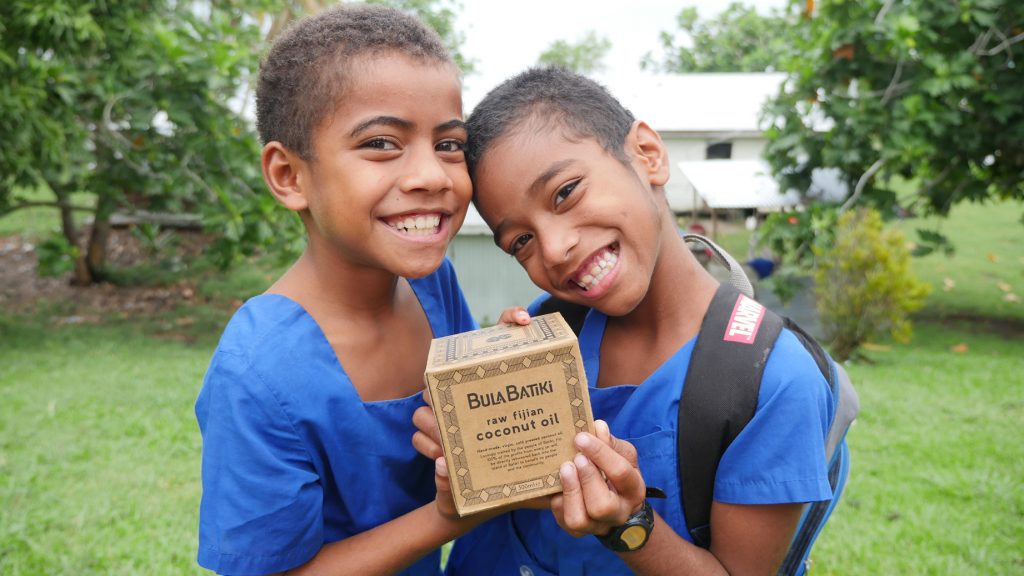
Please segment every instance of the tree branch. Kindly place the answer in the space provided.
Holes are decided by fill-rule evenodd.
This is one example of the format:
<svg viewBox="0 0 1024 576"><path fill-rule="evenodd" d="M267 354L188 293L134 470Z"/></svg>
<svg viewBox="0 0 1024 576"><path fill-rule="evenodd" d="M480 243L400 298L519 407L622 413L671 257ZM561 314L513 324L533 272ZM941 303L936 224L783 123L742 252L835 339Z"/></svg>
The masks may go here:
<svg viewBox="0 0 1024 576"><path fill-rule="evenodd" d="M44 201L27 201L23 202L19 202L11 206L2 213L5 215L24 209L37 207L56 208L65 208L76 211L87 212L91 212L94 208L87 206L74 205L57 201L50 202Z"/></svg>
<svg viewBox="0 0 1024 576"><path fill-rule="evenodd" d="M884 4L876 16L874 23L877 27L881 22L884 17L891 8L895 0L886 0Z"/></svg>
<svg viewBox="0 0 1024 576"><path fill-rule="evenodd" d="M978 56L987 45L988 42L996 28L992 26L978 37L969 49L970 52Z"/></svg>
<svg viewBox="0 0 1024 576"><path fill-rule="evenodd" d="M984 53L984 55L993 56L1004 50L1006 50L1011 53L1011 60L1012 58L1012 51L1010 50L1010 46L1024 41L1024 32L1013 37L1007 38L1002 32L997 30L997 32L1003 40L1002 42Z"/></svg>
<svg viewBox="0 0 1024 576"><path fill-rule="evenodd" d="M892 78L881 99L881 105L884 106L890 101L890 99L896 95L897 85L902 73L904 61L900 59L897 64L896 69Z"/></svg>
<svg viewBox="0 0 1024 576"><path fill-rule="evenodd" d="M862 194L867 183L884 165L886 160L879 157L859 179L856 185L853 193L838 210L839 215L843 213L855 204Z"/></svg>

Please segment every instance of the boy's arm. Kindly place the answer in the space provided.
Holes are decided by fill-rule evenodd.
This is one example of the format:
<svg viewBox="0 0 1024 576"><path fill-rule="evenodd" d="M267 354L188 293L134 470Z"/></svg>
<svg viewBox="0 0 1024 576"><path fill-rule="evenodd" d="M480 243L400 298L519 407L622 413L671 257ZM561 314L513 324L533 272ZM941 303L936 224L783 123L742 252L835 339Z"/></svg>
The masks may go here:
<svg viewBox="0 0 1024 576"><path fill-rule="evenodd" d="M299 567L284 573L290 575L307 575L392 574L404 569L430 552L466 532L478 524L491 518L495 514L484 514L461 518L445 513L444 508L442 482L439 481L438 499L428 504L365 532L323 546L313 559ZM447 485L446 476L443 485Z"/></svg>
<svg viewBox="0 0 1024 576"><path fill-rule="evenodd" d="M639 551L620 553L620 557L638 575L717 574L761 574L775 571L783 559L802 512L801 504L767 505L733 505L716 502L712 505L712 546L709 552L681 538L656 512L654 529L646 546ZM613 527L623 524L631 513L639 509L643 502L646 486L638 468L635 448L627 442L611 437L605 424L594 422L599 438L583 433L576 438L582 454L572 464L566 463L560 472L564 492L552 500L552 508L559 525L572 535L605 534Z"/></svg>

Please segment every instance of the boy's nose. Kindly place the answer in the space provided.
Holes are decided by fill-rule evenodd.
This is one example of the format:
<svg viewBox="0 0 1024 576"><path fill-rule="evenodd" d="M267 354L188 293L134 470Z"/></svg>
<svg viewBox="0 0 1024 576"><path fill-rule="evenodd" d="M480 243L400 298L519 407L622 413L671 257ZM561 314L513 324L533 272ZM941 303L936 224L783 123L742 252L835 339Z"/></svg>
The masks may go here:
<svg viewBox="0 0 1024 576"><path fill-rule="evenodd" d="M411 150L405 172L400 184L402 192L425 192L432 193L452 189L453 182L441 160L431 146L428 150L419 149Z"/></svg>
<svg viewBox="0 0 1024 576"><path fill-rule="evenodd" d="M548 267L555 268L563 264L571 262L571 255L579 240L578 234L573 230L567 227L556 225L552 225L546 229L542 235L538 238L545 263Z"/></svg>

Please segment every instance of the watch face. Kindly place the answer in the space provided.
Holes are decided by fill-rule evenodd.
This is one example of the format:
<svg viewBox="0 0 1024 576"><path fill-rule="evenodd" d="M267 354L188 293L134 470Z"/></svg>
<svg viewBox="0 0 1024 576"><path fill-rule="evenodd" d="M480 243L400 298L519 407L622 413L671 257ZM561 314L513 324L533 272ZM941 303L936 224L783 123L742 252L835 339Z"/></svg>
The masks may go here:
<svg viewBox="0 0 1024 576"><path fill-rule="evenodd" d="M630 526L623 531L620 537L629 550L634 550L642 546L645 542L647 536L647 532L642 526Z"/></svg>

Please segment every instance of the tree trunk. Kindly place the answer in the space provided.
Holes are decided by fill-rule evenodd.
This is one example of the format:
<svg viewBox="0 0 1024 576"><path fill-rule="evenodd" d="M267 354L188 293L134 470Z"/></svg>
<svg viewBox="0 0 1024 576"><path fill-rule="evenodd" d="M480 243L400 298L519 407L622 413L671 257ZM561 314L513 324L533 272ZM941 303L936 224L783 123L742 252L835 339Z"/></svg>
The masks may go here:
<svg viewBox="0 0 1024 576"><path fill-rule="evenodd" d="M108 238L111 230L111 216L114 210L114 204L110 193L99 193L97 200L97 204L85 254L85 261L92 282L97 282L103 280L104 276L103 270L106 263Z"/></svg>
<svg viewBox="0 0 1024 576"><path fill-rule="evenodd" d="M93 282L93 278L86 261L85 255L80 246L78 236L78 231L73 218L73 210L68 192L60 186L51 185L58 202L60 213L62 233L69 245L78 248L78 253L75 257L75 265L71 281L72 286L87 286Z"/></svg>

